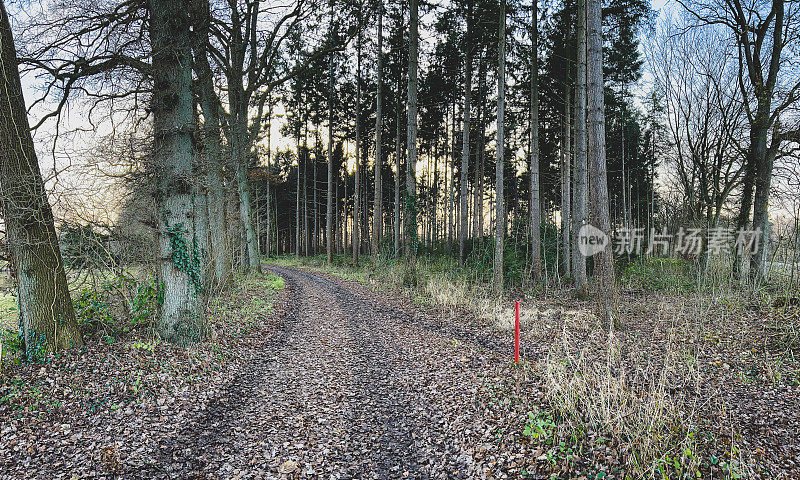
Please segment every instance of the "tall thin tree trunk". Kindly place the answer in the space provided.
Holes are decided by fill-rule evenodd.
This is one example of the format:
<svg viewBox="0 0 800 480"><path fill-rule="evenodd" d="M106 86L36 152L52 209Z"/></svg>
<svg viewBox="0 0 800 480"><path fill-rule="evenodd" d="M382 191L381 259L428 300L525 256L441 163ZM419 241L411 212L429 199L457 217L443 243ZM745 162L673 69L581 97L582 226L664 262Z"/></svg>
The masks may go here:
<svg viewBox="0 0 800 480"><path fill-rule="evenodd" d="M485 189L484 185L485 167L486 135L486 117L488 108L487 103L488 99L487 76L488 52L481 56L479 71L479 94L481 102L481 111L479 117L479 126L478 131L479 135L476 144L478 150L477 155L476 182L475 180L476 190L475 196L476 202L474 215L477 220L477 226L476 233L477 237L482 239L484 236L484 205Z"/></svg>
<svg viewBox="0 0 800 480"><path fill-rule="evenodd" d="M572 242L575 247L573 251L572 276L578 298L586 298L588 294L588 285L586 265L586 259L578 248L580 240L578 236L581 229L588 221L588 171L587 148L586 115L586 47L586 13L585 0L578 0L578 13L576 38L577 46L577 65L575 85L574 133L575 137L574 180L575 191L573 201L573 215Z"/></svg>
<svg viewBox="0 0 800 480"><path fill-rule="evenodd" d="M372 245L372 254L373 262L377 262L378 256L379 244L383 228L382 183L381 173L382 167L382 161L383 95L383 5L381 1L378 6L378 21L377 66L376 119L375 142L375 176L373 218Z"/></svg>
<svg viewBox="0 0 800 480"><path fill-rule="evenodd" d="M473 1L469 0L468 4L467 17L467 31L464 41L465 55L464 78L464 99L462 131L462 151L460 185L460 221L459 244L459 263L463 265L465 258L465 248L468 226L467 203L468 199L467 194L469 170L470 142L471 98L472 88L472 45L474 41L471 37L472 29L472 15Z"/></svg>
<svg viewBox="0 0 800 480"><path fill-rule="evenodd" d="M445 110L446 113L445 118L445 154L444 177L445 194L444 197L444 215L443 222L444 230L445 251L447 255L452 255L452 246L450 243L450 234L452 226L451 190L450 185L450 171L451 137L454 133L454 123L451 123L452 117L449 111L449 106Z"/></svg>
<svg viewBox="0 0 800 480"><path fill-rule="evenodd" d="M564 139L562 144L561 161L561 221L563 270L565 275L569 275L571 270L571 204L571 163L569 134L570 114L570 100L565 100L565 106L564 129ZM569 98L569 86L566 87L566 99Z"/></svg>
<svg viewBox="0 0 800 480"><path fill-rule="evenodd" d="M361 157L360 150L361 146L360 129L361 87L361 62L362 40L362 33L359 31L357 42L357 67L356 88L357 92L356 96L355 117L355 157L354 218L352 247L353 261L354 266L358 266L361 245L360 195L361 191L360 179L361 167Z"/></svg>
<svg viewBox="0 0 800 480"><path fill-rule="evenodd" d="M320 145L319 134L319 130L315 126L315 155L313 163L313 175L312 198L313 203L312 214L313 218L312 247L312 254L316 256L319 241L318 234L319 230L318 215L318 176L317 161L319 153L318 145Z"/></svg>
<svg viewBox="0 0 800 480"><path fill-rule="evenodd" d="M395 150L395 186L394 239L394 245L395 259L399 258L400 254L401 222L401 213L402 209L400 197L400 179L402 172L401 164L402 150L401 140L402 128L402 119L401 90L402 74L399 72L397 80L396 127Z"/></svg>
<svg viewBox="0 0 800 480"><path fill-rule="evenodd" d="M333 53L330 53L329 64L328 119L328 132L327 155L328 166L327 177L326 221L326 257L328 264L332 264L333 250L333 196L334 190L333 183L334 179L333 170L333 145L334 141L333 130L333 125L334 119L333 115L334 89L334 60ZM338 185L335 191L338 197ZM333 26L333 21L331 18L331 30Z"/></svg>
<svg viewBox="0 0 800 480"><path fill-rule="evenodd" d="M266 246L264 254L269 259L271 252L271 190L271 137L271 126L273 105L270 98L269 103L267 123L266 154L266 166L268 174L266 181L266 199L265 203L266 215L266 237L265 242Z"/></svg>
<svg viewBox="0 0 800 480"><path fill-rule="evenodd" d="M296 191L295 227L295 257L299 260L301 245L300 221L301 203L301 189L302 157L303 153L301 147L301 128L298 122L296 136L297 166ZM300 94L298 90L297 95L298 96L297 105L298 119L302 117L300 102Z"/></svg>
<svg viewBox="0 0 800 480"><path fill-rule="evenodd" d="M448 213L448 233L447 237L448 245L448 253L452 255L454 232L455 224L454 226L455 194L454 190L455 186L454 171L458 153L456 146L456 102L453 102L451 116L451 135L448 139L449 144L448 153L450 159L447 163L447 170L449 174L448 187L449 204Z"/></svg>
<svg viewBox="0 0 800 480"><path fill-rule="evenodd" d="M541 273L541 251L540 228L541 220L540 197L539 162L539 120L538 111L539 107L538 90L538 37L539 33L538 24L538 0L532 0L531 26L532 30L531 58L530 125L530 158L529 162L530 180L530 217L532 274L534 281L538 281Z"/></svg>
<svg viewBox="0 0 800 480"><path fill-rule="evenodd" d="M31 134L18 69L18 61L12 31L4 3L0 1L0 93L0 198L13 270L16 274L20 312L20 336L23 342L25 358L33 360L50 351L55 351L83 345L70 296L51 207L48 201ZM189 118L191 122L191 102L189 102Z"/></svg>
<svg viewBox="0 0 800 480"><path fill-rule="evenodd" d="M502 293L504 276L503 271L503 246L505 230L504 187L504 125L505 103L505 35L506 25L505 0L501 0L500 9L498 47L498 62L497 129L496 192L495 246L494 263L494 290Z"/></svg>
<svg viewBox="0 0 800 480"><path fill-rule="evenodd" d="M196 41L193 42L195 55L193 64L198 80L200 105L203 116L203 145L207 160L206 165L206 178L208 194L208 216L210 235L210 250L216 288L223 288L231 277L231 252L229 248L227 222L225 217L226 203L223 177L222 136L219 99L214 89L213 76L207 56L207 45L209 34L210 10L208 0L198 0L191 3L192 19Z"/></svg>
<svg viewBox="0 0 800 480"><path fill-rule="evenodd" d="M407 219L406 232L407 230L406 251L407 262L413 271L417 253L418 242L417 221L417 211L418 207L416 191L417 132L417 125L418 107L417 103L419 38L418 26L419 22L418 13L418 0L410 0L410 20L409 27L410 33L409 48L408 87L407 154L407 197L406 201Z"/></svg>
<svg viewBox="0 0 800 480"><path fill-rule="evenodd" d="M310 240L308 214L308 164L310 161L310 153L307 142L308 138L308 120L306 117L304 120L303 147L304 157L303 167L302 186L303 217L302 222L303 251L305 256L309 256L309 244Z"/></svg>
<svg viewBox="0 0 800 480"><path fill-rule="evenodd" d="M611 230L607 184L604 102L602 52L602 0L588 0L587 9L587 61L588 99L588 157L591 175L590 180L591 197L590 216L592 224L611 239ZM601 303L601 313L611 327L616 327L618 322L616 311L616 289L613 256L609 240L605 249L595 255L594 262L593 282Z"/></svg>

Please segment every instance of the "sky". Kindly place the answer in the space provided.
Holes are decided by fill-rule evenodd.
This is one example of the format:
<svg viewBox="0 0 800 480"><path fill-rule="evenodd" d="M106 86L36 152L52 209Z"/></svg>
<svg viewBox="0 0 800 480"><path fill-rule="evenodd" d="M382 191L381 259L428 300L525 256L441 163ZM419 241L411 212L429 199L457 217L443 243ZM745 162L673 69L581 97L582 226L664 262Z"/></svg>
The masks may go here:
<svg viewBox="0 0 800 480"><path fill-rule="evenodd" d="M110 131L110 122L105 122L96 130L89 126L85 118L85 110L79 106L74 106L67 110L63 130L79 127L86 128L91 132L79 133L73 138L64 138L59 141L60 146L55 155L49 138L55 122L49 122L34 134L43 174L46 178L57 215L59 209L68 210L80 216L89 216L100 207L118 202L120 198L119 192L106 181L87 181L93 170L74 166L81 163L80 157L86 153L72 146L82 144L91 145L95 143ZM272 123L272 150L294 148L294 140L280 136L282 109L279 105L275 110L276 118ZM22 80L28 106L39 93L34 87L34 79L27 75ZM651 5L654 11L660 11L667 7L676 6L676 0L652 0ZM44 108L31 112L31 123L35 122L36 117L42 115ZM13 22L15 4L19 9L19 4L10 3ZM62 170L66 172L54 177L51 172ZM646 88L647 78L642 81L641 88ZM22 17L31 12L17 12ZM100 220L113 221L113 217ZM100 173L97 166L93 172ZM78 195L73 195L73 191L79 191Z"/></svg>

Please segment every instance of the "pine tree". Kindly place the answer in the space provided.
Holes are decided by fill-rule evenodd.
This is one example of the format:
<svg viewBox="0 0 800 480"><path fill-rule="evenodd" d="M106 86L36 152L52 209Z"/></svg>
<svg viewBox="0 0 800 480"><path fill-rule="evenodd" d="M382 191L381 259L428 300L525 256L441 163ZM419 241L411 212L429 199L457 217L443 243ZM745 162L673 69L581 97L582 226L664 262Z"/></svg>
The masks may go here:
<svg viewBox="0 0 800 480"><path fill-rule="evenodd" d="M539 51L538 0L532 0L531 25L531 45L530 128L530 151L529 155L530 189L530 206L531 256L531 268L534 281L538 281L541 273L541 234L540 230L541 218L539 163Z"/></svg>
<svg viewBox="0 0 800 480"><path fill-rule="evenodd" d="M572 276L575 286L576 294L580 299L588 296L588 284L586 266L586 259L580 251L578 247L580 240L578 236L582 227L588 223L588 210L589 206L588 183L587 137L586 126L586 77L587 69L586 0L578 0L578 12L576 38L577 48L577 63L575 87L574 130L575 139L574 178L575 191L572 206L572 219L573 225L572 232L573 246Z"/></svg>
<svg viewBox="0 0 800 480"><path fill-rule="evenodd" d="M406 213L407 222L406 229L406 260L412 275L414 271L418 245L417 216L418 204L416 184L417 138L417 126L418 106L417 102L418 84L419 29L418 0L410 0L409 29L410 33L409 46L408 89L407 152L406 172L407 174Z"/></svg>
<svg viewBox="0 0 800 480"><path fill-rule="evenodd" d="M372 252L373 262L377 261L378 256L379 244L383 227L382 184L381 172L382 168L382 140L383 118L383 8L382 1L379 0L378 11L378 25L377 34L378 38L377 49L377 68L376 107L375 146L375 167L374 171L375 185L373 215L372 248Z"/></svg>
<svg viewBox="0 0 800 480"><path fill-rule="evenodd" d="M612 234L610 221L607 182L605 124L602 39L602 4L600 0L587 0L587 74L588 86L587 90L588 102L588 156L590 175L590 219L593 225L604 233L610 239ZM593 280L595 292L599 296L602 316L608 323L610 327L616 327L619 320L616 314L616 290L613 255L609 240L607 247L594 256L594 265Z"/></svg>
<svg viewBox="0 0 800 480"><path fill-rule="evenodd" d="M497 107L497 129L496 194L494 273L494 290L502 293L504 276L503 269L503 244L506 227L505 220L504 197L504 157L505 141L504 137L505 105L505 63L506 41L505 37L506 25L505 0L501 0L499 17L498 56L498 84Z"/></svg>

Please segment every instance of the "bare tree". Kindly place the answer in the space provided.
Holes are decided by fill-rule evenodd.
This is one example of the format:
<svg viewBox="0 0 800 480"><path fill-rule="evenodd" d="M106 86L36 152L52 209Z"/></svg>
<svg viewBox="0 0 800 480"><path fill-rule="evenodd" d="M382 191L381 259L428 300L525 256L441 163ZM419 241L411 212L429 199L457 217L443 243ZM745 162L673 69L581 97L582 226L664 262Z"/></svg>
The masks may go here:
<svg viewBox="0 0 800 480"><path fill-rule="evenodd" d="M782 143L797 133L793 130L787 131L781 127L781 113L800 99L800 75L789 54L800 42L797 32L800 25L800 4L783 0L764 2L745 0L705 0L689 1L679 0L680 4L694 17L699 25L716 25L724 27L736 42L738 54L739 70L738 84L743 96L749 127L750 144L748 150L740 212L737 222L740 229L748 224L751 207L753 211L753 228L761 230L762 237L757 252L751 257L750 274L752 281L762 281L766 270L766 255L769 240L768 225L768 207L775 156Z"/></svg>
<svg viewBox="0 0 800 480"><path fill-rule="evenodd" d="M744 107L737 83L738 67L732 42L727 41L719 30L709 26L701 28L688 28L685 22L675 24L674 18L666 18L653 38L648 50L649 63L664 94L667 124L672 147L669 166L674 168L676 187L682 194L688 219L694 223L701 223L710 228L716 227L732 191L741 184L746 146L743 141L747 135Z"/></svg>
<svg viewBox="0 0 800 480"><path fill-rule="evenodd" d="M45 353L83 345L83 341L77 324L67 284L64 266L55 229L52 210L47 198L29 126L19 73L17 56L10 24L4 3L0 2L0 114L0 204L6 227L11 260L15 272L19 295L21 335L27 358L33 359Z"/></svg>

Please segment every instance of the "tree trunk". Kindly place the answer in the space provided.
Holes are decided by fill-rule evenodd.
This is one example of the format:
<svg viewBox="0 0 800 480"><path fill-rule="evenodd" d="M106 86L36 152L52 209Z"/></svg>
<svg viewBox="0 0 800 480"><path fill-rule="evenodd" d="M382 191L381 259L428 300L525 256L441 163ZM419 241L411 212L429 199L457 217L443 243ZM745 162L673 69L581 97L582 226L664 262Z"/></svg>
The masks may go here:
<svg viewBox="0 0 800 480"><path fill-rule="evenodd" d="M247 138L247 119L246 106L243 111L231 115L231 134L232 138L231 147L232 158L235 166L235 179L239 203L239 220L241 224L243 245L246 256L243 266L245 270L259 270L259 265L255 242L255 236L252 222L250 194L247 179L247 168L249 144Z"/></svg>
<svg viewBox="0 0 800 480"><path fill-rule="evenodd" d="M231 129L231 149L232 157L235 167L235 178L239 200L239 219L242 224L244 245L246 256L245 270L260 271L260 261L257 250L256 241L251 212L251 204L249 187L247 179L248 161L248 156L250 152L250 145L248 131L248 102L240 84L229 80L231 104L231 113L230 117Z"/></svg>
<svg viewBox="0 0 800 480"><path fill-rule="evenodd" d="M530 180L530 221L532 261L531 266L534 281L539 281L541 270L541 251L540 228L541 220L540 197L539 162L539 126L538 71L538 37L539 33L538 24L538 0L532 0L531 28L532 26L531 64L530 119L530 158L529 162Z"/></svg>
<svg viewBox="0 0 800 480"><path fill-rule="evenodd" d="M588 223L588 176L586 114L586 74L587 70L586 23L586 15L585 0L579 0L576 38L577 48L577 64L575 84L574 109L574 133L575 137L574 148L575 153L574 164L574 183L575 189L572 205L572 243L575 247L572 252L572 276L577 298L584 298L588 297L588 285L586 265L586 257L580 252L578 235L582 227Z"/></svg>
<svg viewBox="0 0 800 480"><path fill-rule="evenodd" d="M571 195L571 178L570 133L569 125L570 119L569 86L566 87L565 105L564 133L561 156L561 211L562 215L561 220L563 270L565 275L569 275L571 270Z"/></svg>
<svg viewBox="0 0 800 480"><path fill-rule="evenodd" d="M300 179L302 170L302 157L303 153L301 147L301 137L300 126L298 123L296 137L297 167L296 190L295 228L295 257L299 260L301 245L300 221L301 201L301 183ZM298 90L297 94L298 98L298 119L302 117L300 105L300 95Z"/></svg>
<svg viewBox="0 0 800 480"><path fill-rule="evenodd" d="M587 45L588 113L589 128L588 133L588 157L591 175L590 187L591 191L590 216L592 224L599 229L610 239L612 234L609 216L609 202L608 198L605 141L604 90L602 63L602 2L598 0L588 0L587 9L587 27L588 32ZM595 255L593 279L595 290L601 302L601 317L607 321L610 329L619 325L616 313L616 289L613 256L610 240L605 248Z"/></svg>
<svg viewBox="0 0 800 480"><path fill-rule="evenodd" d="M473 2L469 0L468 4L467 19L467 30L465 39L464 96L462 139L462 151L460 185L460 216L459 247L459 263L463 265L465 258L465 246L468 227L467 202L468 175L469 171L470 139L471 102L472 84L472 44L474 40L471 36L472 26L472 8Z"/></svg>
<svg viewBox="0 0 800 480"><path fill-rule="evenodd" d="M359 31L357 42L357 67L356 88L357 92L356 96L355 117L355 156L354 215L352 248L353 262L354 266L358 266L361 243L360 195L361 193L360 176L361 166L360 150L361 146L360 125L361 93L361 62L362 40L362 33Z"/></svg>
<svg viewBox="0 0 800 480"><path fill-rule="evenodd" d="M395 259L399 258L400 254L401 222L401 212L402 208L400 198L400 179L402 172L401 164L402 150L401 140L402 126L401 86L402 74L398 74L397 83L396 131L395 148L395 187L394 238L394 245Z"/></svg>
<svg viewBox="0 0 800 480"><path fill-rule="evenodd" d="M332 263L333 251L333 200L334 187L333 186L334 177L333 172L333 145L334 141L333 130L333 125L334 119L333 115L334 87L334 55L330 52L329 65L328 130L327 157L328 164L327 179L326 220L326 257L328 265ZM333 21L331 18L331 29L333 25Z"/></svg>
<svg viewBox="0 0 800 480"><path fill-rule="evenodd" d="M266 203L265 207L266 213L266 235L265 242L266 244L265 255L268 260L271 253L271 193L271 178L268 176L266 183ZM266 167L267 171L271 176L271 125L273 105L270 98L269 104L267 124L266 153Z"/></svg>
<svg viewBox="0 0 800 480"><path fill-rule="evenodd" d="M408 87L407 154L407 196L406 200L407 222L406 257L408 265L413 269L416 258L418 243L417 220L416 172L417 150L417 123L418 107L417 102L419 37L418 26L419 22L418 13L418 0L411 0L410 7L410 20L409 27L410 33L409 48Z"/></svg>
<svg viewBox="0 0 800 480"><path fill-rule="evenodd" d="M475 230L477 238L484 238L484 197L485 191L484 184L486 140L486 117L488 96L487 79L487 54L481 56L479 71L479 93L481 104L481 109L479 117L479 126L478 130L479 134L476 144L478 150L477 155L477 161L475 189L475 209L474 216L477 220L477 224Z"/></svg>
<svg viewBox="0 0 800 480"><path fill-rule="evenodd" d="M754 181L753 228L760 236L757 242L758 248L750 258L750 268L749 275L753 284L759 284L765 280L766 270L766 254L768 249L769 235L768 203L771 185L772 173L774 160L767 150L767 139L768 127L757 124L751 127L751 154L753 158L755 177ZM765 116L769 114L767 105L766 112L761 115Z"/></svg>
<svg viewBox="0 0 800 480"><path fill-rule="evenodd" d="M303 153L304 157L302 183L302 201L303 209L302 228L303 252L305 256L309 256L309 240L310 242L308 215L308 194L307 190L308 176L308 164L310 160L310 154L307 143L308 135L308 129L307 116L305 116L303 123L304 127L303 140Z"/></svg>
<svg viewBox="0 0 800 480"><path fill-rule="evenodd" d="M503 289L503 246L505 230L504 191L504 124L505 102L505 34L506 27L505 0L501 0L499 24L498 72L497 121L497 136L496 185L495 251L494 256L494 290L501 293Z"/></svg>
<svg viewBox="0 0 800 480"><path fill-rule="evenodd" d="M203 117L203 147L206 157L206 178L208 194L208 216L211 260L214 272L214 283L216 288L223 288L231 278L231 256L228 241L227 223L225 217L225 192L223 179L222 136L219 116L221 108L218 97L214 89L213 76L207 56L207 46L209 31L210 7L207 0L196 0L192 5L193 26L196 37L194 44L194 61L193 65L197 78L201 110Z"/></svg>
<svg viewBox="0 0 800 480"><path fill-rule="evenodd" d="M156 330L161 338L176 343L185 344L206 334L206 329L199 300L202 287L199 268L202 264L201 253L197 248L193 221L191 128L193 121L191 82L191 36L188 16L182 2L174 0L154 0L150 2L151 8L150 36L153 49L153 92L152 107L154 127L154 155L157 168L160 265L160 279L164 286L163 300L156 323Z"/></svg>
<svg viewBox="0 0 800 480"><path fill-rule="evenodd" d="M382 134L383 124L382 120L383 110L382 108L383 100L383 5L381 1L378 6L378 28L377 33L378 37L377 50L377 81L376 104L375 157L375 176L373 218L372 245L372 254L373 262L377 262L378 256L379 244L383 228L382 185L381 171L382 169Z"/></svg>
<svg viewBox="0 0 800 480"><path fill-rule="evenodd" d="M0 66L2 73L0 80L0 196L12 264L16 273L20 311L20 335L24 344L24 354L30 360L36 359L48 352L83 345L69 293L52 212L44 186L29 127L18 68L18 62L11 28L4 4L0 0Z"/></svg>
<svg viewBox="0 0 800 480"><path fill-rule="evenodd" d="M312 197L313 203L312 214L313 218L312 247L312 254L316 256L319 241L318 234L319 230L318 215L318 197L317 193L318 187L317 162L319 151L318 144L319 146L319 139L318 130L315 126L315 157L312 165L313 171L313 176Z"/></svg>

